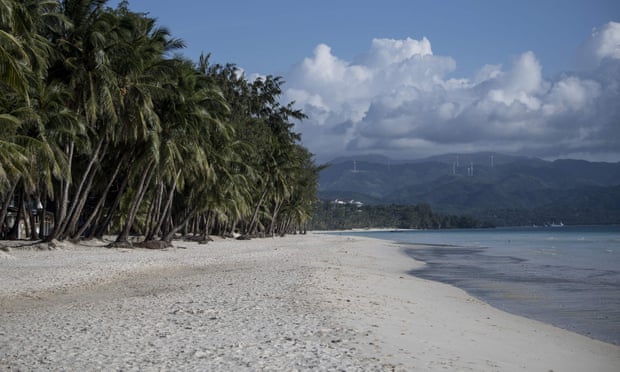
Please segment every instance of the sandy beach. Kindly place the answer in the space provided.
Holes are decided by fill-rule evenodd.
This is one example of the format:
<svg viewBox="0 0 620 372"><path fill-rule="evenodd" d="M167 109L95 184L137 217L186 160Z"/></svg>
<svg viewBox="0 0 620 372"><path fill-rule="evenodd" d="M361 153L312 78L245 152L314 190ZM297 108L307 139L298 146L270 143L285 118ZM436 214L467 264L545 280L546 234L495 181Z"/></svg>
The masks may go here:
<svg viewBox="0 0 620 372"><path fill-rule="evenodd" d="M162 250L103 248L104 242L92 242L85 245L61 244L53 250L11 248L0 252L0 371L51 370L141 370L409 370L432 371L620 371L620 348L536 321L502 312L451 286L410 276L406 273L421 263L409 259L397 244L366 238L310 234L248 241L217 240L206 245L176 240L173 248Z"/></svg>

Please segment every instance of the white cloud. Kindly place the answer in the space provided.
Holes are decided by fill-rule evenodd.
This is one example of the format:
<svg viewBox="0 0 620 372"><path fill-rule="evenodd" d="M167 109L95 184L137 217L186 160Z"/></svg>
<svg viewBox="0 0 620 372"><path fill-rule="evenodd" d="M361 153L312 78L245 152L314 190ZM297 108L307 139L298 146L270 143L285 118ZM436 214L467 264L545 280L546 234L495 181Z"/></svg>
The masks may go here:
<svg viewBox="0 0 620 372"><path fill-rule="evenodd" d="M547 116L552 116L560 113L577 112L584 110L593 103L600 94L600 85L594 81L586 80L585 81L573 76L569 76L554 83L547 96L547 100L542 109L543 114Z"/></svg>
<svg viewBox="0 0 620 372"><path fill-rule="evenodd" d="M605 60L620 60L620 23L614 22L609 22L600 29L593 29L591 36L581 46L577 55L577 62L580 68L587 70L595 69Z"/></svg>
<svg viewBox="0 0 620 372"><path fill-rule="evenodd" d="M287 84L291 90L287 92L291 99L305 106L311 112L316 111L323 112L319 124L323 124L328 120L334 121L352 119L357 121L363 117L365 109L364 99L371 94L367 82L372 76L372 70L360 65L352 65L334 56L331 52L331 48L326 45L322 44L315 48L313 58L307 58L292 70L287 79Z"/></svg>
<svg viewBox="0 0 620 372"><path fill-rule="evenodd" d="M430 42L426 37L419 41L409 38L404 40L384 39L373 39L370 50L363 59L365 65L371 66L375 68L384 68L393 64L402 62L412 58L428 56L433 55Z"/></svg>
<svg viewBox="0 0 620 372"><path fill-rule="evenodd" d="M615 153L619 161L620 127L620 109L616 108L620 92L620 24L610 23L594 33L580 52L593 54L592 61L606 61L604 69L596 67L584 75L566 74L554 80L545 80L541 65L533 52L528 51L517 57L509 67L485 65L470 79L452 79L447 76L456 68L456 62L450 57L433 55L429 39L413 40L374 39L367 52L351 62L338 58L327 45L319 44L312 55L294 67L286 78L284 100L295 102L310 118L298 126L305 145L324 160L334 156L358 153L379 153L398 158L410 158L447 152L487 150L509 152L519 152L548 157L564 157L603 154Z"/></svg>
<svg viewBox="0 0 620 372"><path fill-rule="evenodd" d="M530 110L537 110L540 106L540 101L536 96L544 87L542 76L541 67L532 52L526 52L519 57L515 62L513 68L505 75L496 77L498 87L488 91L488 98L493 101L510 105L516 102L523 104Z"/></svg>

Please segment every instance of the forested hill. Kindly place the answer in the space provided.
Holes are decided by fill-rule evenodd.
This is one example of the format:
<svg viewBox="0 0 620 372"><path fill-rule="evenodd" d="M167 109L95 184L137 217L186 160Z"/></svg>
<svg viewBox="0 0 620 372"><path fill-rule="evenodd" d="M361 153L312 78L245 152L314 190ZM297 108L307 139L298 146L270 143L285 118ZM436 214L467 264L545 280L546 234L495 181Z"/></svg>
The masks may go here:
<svg viewBox="0 0 620 372"><path fill-rule="evenodd" d="M512 156L494 153L477 153L473 154L451 154L404 162L391 161L385 158L370 158L366 161L353 158L342 158L332 162L320 175L319 196L324 199L353 199L369 204L397 204L408 205L426 203L439 213L470 215L497 225L524 225L549 223L554 221L575 224L620 223L620 163L589 162L580 160L565 160L547 161L536 158Z"/></svg>
<svg viewBox="0 0 620 372"><path fill-rule="evenodd" d="M345 203L329 201L321 201L316 207L313 218L308 225L311 230L342 230L359 228L363 229L368 228L426 229L478 228L487 228L492 226L469 216L445 215L434 213L428 204L413 205L362 205L354 203Z"/></svg>

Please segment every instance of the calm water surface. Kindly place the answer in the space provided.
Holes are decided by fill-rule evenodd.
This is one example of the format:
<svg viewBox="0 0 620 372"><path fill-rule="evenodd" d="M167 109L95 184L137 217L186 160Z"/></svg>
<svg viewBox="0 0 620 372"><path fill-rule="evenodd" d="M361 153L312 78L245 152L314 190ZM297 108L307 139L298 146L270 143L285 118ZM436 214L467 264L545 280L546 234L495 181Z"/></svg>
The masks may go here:
<svg viewBox="0 0 620 372"><path fill-rule="evenodd" d="M565 226L544 228L507 228L472 230L365 232L345 233L395 241L409 246L406 250L408 255L427 264L424 268L411 271L413 275L454 285L500 309L539 320L595 338L620 345L620 226ZM429 244L421 248L413 244Z"/></svg>

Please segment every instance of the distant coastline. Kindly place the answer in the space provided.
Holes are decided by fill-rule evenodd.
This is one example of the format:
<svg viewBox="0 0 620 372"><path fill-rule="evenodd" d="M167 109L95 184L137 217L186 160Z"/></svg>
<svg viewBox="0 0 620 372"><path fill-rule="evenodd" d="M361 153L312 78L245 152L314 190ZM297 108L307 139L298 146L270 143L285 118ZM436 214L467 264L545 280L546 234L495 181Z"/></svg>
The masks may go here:
<svg viewBox="0 0 620 372"><path fill-rule="evenodd" d="M428 204L436 213L452 215L469 216L485 223L497 226L521 226L542 225L560 221L568 225L601 224L619 224L620 218L620 162L613 163L566 159L550 161L530 157L509 155L493 152L446 154L427 158L397 161L378 157L352 157L336 159L320 172L319 197L325 200L354 200L367 205L411 205Z"/></svg>

